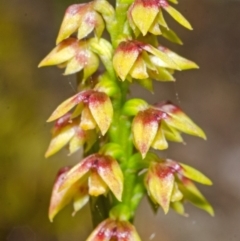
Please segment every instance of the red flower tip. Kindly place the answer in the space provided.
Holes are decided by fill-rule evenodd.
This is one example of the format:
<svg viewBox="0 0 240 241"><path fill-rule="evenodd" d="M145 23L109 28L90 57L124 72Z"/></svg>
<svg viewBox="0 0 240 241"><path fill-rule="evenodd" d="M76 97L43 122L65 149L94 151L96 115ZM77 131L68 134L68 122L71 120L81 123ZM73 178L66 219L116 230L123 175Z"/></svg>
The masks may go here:
<svg viewBox="0 0 240 241"><path fill-rule="evenodd" d="M88 237L87 241L106 241L110 240L119 241L140 241L140 238L135 228L130 222L126 221L122 221L111 219L107 219L98 225L89 237Z"/></svg>

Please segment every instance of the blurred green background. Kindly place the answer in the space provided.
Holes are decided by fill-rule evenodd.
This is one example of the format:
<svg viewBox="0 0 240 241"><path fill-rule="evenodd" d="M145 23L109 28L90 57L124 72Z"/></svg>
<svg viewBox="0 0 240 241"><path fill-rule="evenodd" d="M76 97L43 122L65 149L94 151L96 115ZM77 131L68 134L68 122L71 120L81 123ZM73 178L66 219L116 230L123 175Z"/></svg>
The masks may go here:
<svg viewBox="0 0 240 241"><path fill-rule="evenodd" d="M48 222L47 213L52 185L57 171L60 167L76 163L79 159L78 154L68 157L64 150L50 159L45 159L44 154L49 142L51 125L44 122L59 103L76 92L74 76L62 77L62 70L55 68L37 69L39 61L53 48L65 8L70 4L74 4L75 0L0 0L0 108L1 112L0 119L0 240L15 241L84 241L91 230L89 210L87 206L73 218L70 206L58 215L53 223ZM159 154L197 167L214 181L214 187L200 187L215 209L216 214L213 218L189 205L185 205L190 218L183 218L171 211L166 217L160 209L155 217L145 199L138 210L135 224L144 240L173 241L184 241L188 240L201 241L236 241L240 240L240 232L239 228L240 218L240 101L240 0L180 0L179 10L193 23L194 31L190 32L180 27L169 19L171 25L184 41L183 47L167 43L168 47L197 62L201 67L199 71L191 71L176 74L177 83L155 83L155 96L137 86L133 86L131 94L153 102L169 99L178 104L205 130L208 136L207 142L191 137L185 137L187 145L171 144L167 151Z"/></svg>

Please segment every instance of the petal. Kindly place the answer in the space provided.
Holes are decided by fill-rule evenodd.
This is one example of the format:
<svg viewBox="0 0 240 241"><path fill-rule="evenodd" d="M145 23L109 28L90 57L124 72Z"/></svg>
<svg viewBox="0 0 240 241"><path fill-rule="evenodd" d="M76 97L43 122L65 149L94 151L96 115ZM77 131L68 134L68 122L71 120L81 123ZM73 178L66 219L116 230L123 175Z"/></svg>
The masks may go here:
<svg viewBox="0 0 240 241"><path fill-rule="evenodd" d="M72 168L67 174L64 179L59 188L59 191L66 190L64 189L69 188L72 186L78 181L86 175L89 171L91 167L91 164L93 155L92 155L85 158L79 163Z"/></svg>
<svg viewBox="0 0 240 241"><path fill-rule="evenodd" d="M132 125L132 129L134 141L134 143L136 147L141 153L143 158L145 157L151 145L154 140L158 130L159 124L160 119L162 118L159 112L149 109L144 111L139 112L135 118L134 119Z"/></svg>
<svg viewBox="0 0 240 241"><path fill-rule="evenodd" d="M50 122L55 120L61 117L65 114L75 106L84 100L84 92L81 92L77 94L64 101L64 102L60 104L52 114L47 121L48 122Z"/></svg>
<svg viewBox="0 0 240 241"><path fill-rule="evenodd" d="M166 54L150 45L145 44L147 45L143 46L143 49L148 52L157 57L165 66L161 66L163 67L167 67L168 68L180 70L176 63Z"/></svg>
<svg viewBox="0 0 240 241"><path fill-rule="evenodd" d="M153 94L154 93L153 84L153 83L152 79L148 78L147 79L137 80L137 83L149 91Z"/></svg>
<svg viewBox="0 0 240 241"><path fill-rule="evenodd" d="M70 38L65 40L56 46L40 63L38 67L48 66L53 65L58 65L63 63L69 60L74 57L78 49L78 43L77 39L73 38Z"/></svg>
<svg viewBox="0 0 240 241"><path fill-rule="evenodd" d="M84 66L81 62L80 60L79 62L79 56L81 59L81 53L80 53L76 56L75 56L67 63L66 68L64 74L65 75L75 74L76 73L80 71L84 68Z"/></svg>
<svg viewBox="0 0 240 241"><path fill-rule="evenodd" d="M95 18L96 19L95 22L96 20L95 25L95 31L94 31L97 38L100 38L101 37L103 32L105 28L105 24L101 16L102 15L99 15L96 11L95 15L96 13Z"/></svg>
<svg viewBox="0 0 240 241"><path fill-rule="evenodd" d="M157 19L159 24L167 29L169 29L167 24L164 18L163 13L161 9L159 9L159 13Z"/></svg>
<svg viewBox="0 0 240 241"><path fill-rule="evenodd" d="M144 35L146 35L157 16L158 15L159 7L156 1L154 0L143 1L141 0L136 0L132 8L131 12L132 18L134 22L139 29L142 33Z"/></svg>
<svg viewBox="0 0 240 241"><path fill-rule="evenodd" d="M131 27L135 35L135 36L139 36L140 32L140 31L135 24L132 17L132 11L134 4L133 4L129 7L128 11L127 16L129 26Z"/></svg>
<svg viewBox="0 0 240 241"><path fill-rule="evenodd" d="M97 170L92 170L88 180L89 192L89 194L93 196L98 196L106 193L107 191L107 186L101 178L96 171Z"/></svg>
<svg viewBox="0 0 240 241"><path fill-rule="evenodd" d="M167 113L169 117L169 118L164 119L164 122L171 127L175 128L180 131L188 134L200 137L204 139L206 139L205 133L203 132L201 128L196 125L178 106L176 106L169 102L170 103L164 103L157 105L156 105L158 109L163 111Z"/></svg>
<svg viewBox="0 0 240 241"><path fill-rule="evenodd" d="M160 127L158 130L158 131L152 144L151 147L158 150L164 150L168 148L168 144L165 138L162 128Z"/></svg>
<svg viewBox="0 0 240 241"><path fill-rule="evenodd" d="M166 27L160 27L162 34L163 37L174 43L176 43L182 45L183 45L183 42L182 41L173 30L165 28Z"/></svg>
<svg viewBox="0 0 240 241"><path fill-rule="evenodd" d="M61 42L63 40L67 38L75 32L76 32L79 27L81 23L82 19L87 12L91 10L91 4L75 4L70 6L69 6L66 11L60 30L57 39L57 44Z"/></svg>
<svg viewBox="0 0 240 241"><path fill-rule="evenodd" d="M149 32L155 35L161 35L161 30L158 23L158 19L156 18L153 23L149 29Z"/></svg>
<svg viewBox="0 0 240 241"><path fill-rule="evenodd" d="M123 221L119 224L121 224L121 228L122 229L118 228L118 233L119 233L118 237L119 237L118 241L141 241L140 237L136 230L136 229L130 222L126 221Z"/></svg>
<svg viewBox="0 0 240 241"><path fill-rule="evenodd" d="M171 169L165 165L160 163L153 163L150 167L146 177L146 182L147 188L149 193L159 205L161 205L166 215L167 211L168 212L171 199L172 192L174 187L174 176Z"/></svg>
<svg viewBox="0 0 240 241"><path fill-rule="evenodd" d="M113 59L113 65L115 70L119 76L123 81L125 80L128 74L133 66L139 55L140 51L139 47L133 42L129 42L131 41L127 42L121 42L117 49L116 50Z"/></svg>
<svg viewBox="0 0 240 241"><path fill-rule="evenodd" d="M147 67L144 61L141 56L142 55L140 55L135 62L133 66L130 71L130 74L132 78L139 79L145 79L149 77L147 71Z"/></svg>
<svg viewBox="0 0 240 241"><path fill-rule="evenodd" d="M177 202L181 200L182 200L183 196L183 195L179 189L177 184L175 183L174 182L174 186L171 197L171 202Z"/></svg>
<svg viewBox="0 0 240 241"><path fill-rule="evenodd" d="M79 210L88 200L86 196L88 196L87 193L87 188L85 184L83 183L76 183L73 185L61 191L59 191L59 189L63 182L70 168L67 167L60 170L57 177L53 188L49 209L49 217L50 221L53 221L53 219L58 212L62 209L73 199L74 199L74 208L75 212ZM81 206L80 203L80 199L81 201Z"/></svg>
<svg viewBox="0 0 240 241"><path fill-rule="evenodd" d="M83 206L84 206L88 203L89 199L88 191L88 187L83 185L83 186L79 188L81 192L74 195L73 205L74 211L72 214L73 217Z"/></svg>
<svg viewBox="0 0 240 241"><path fill-rule="evenodd" d="M198 182L202 184L208 185L212 185L212 181L207 177L199 171L195 169L194 168L189 166L182 163L180 163L180 164L182 168L181 172L183 176L184 176L194 181Z"/></svg>
<svg viewBox="0 0 240 241"><path fill-rule="evenodd" d="M117 161L111 157L109 156L102 156L104 157L98 159L99 161L97 169L97 171L99 175L113 193L118 200L121 201L122 197L123 187L123 174L119 165Z"/></svg>
<svg viewBox="0 0 240 241"><path fill-rule="evenodd" d="M97 55L90 51L86 51L86 53L88 57L87 62L85 62L84 70L83 81L84 81L89 77L96 72L99 66L99 57L98 59Z"/></svg>
<svg viewBox="0 0 240 241"><path fill-rule="evenodd" d="M149 71L149 73L150 77L158 81L175 81L174 77L173 76L167 69L161 67L157 67L156 65L156 70L154 71Z"/></svg>
<svg viewBox="0 0 240 241"><path fill-rule="evenodd" d="M180 131L184 132L184 133L200 137L206 140L206 136L202 129L195 124L188 116L183 113L178 113L176 114L170 114L170 116L171 118L165 120L168 125L175 128Z"/></svg>
<svg viewBox="0 0 240 241"><path fill-rule="evenodd" d="M178 1L176 0L169 0L167 1L171 2L175 4L178 4Z"/></svg>
<svg viewBox="0 0 240 241"><path fill-rule="evenodd" d="M96 15L95 11L88 11L83 15L78 29L78 33L77 37L79 40L84 38L92 32L95 27L96 23Z"/></svg>
<svg viewBox="0 0 240 241"><path fill-rule="evenodd" d="M88 107L86 106L85 106L82 112L80 126L83 130L88 130L95 129L96 127L96 123Z"/></svg>
<svg viewBox="0 0 240 241"><path fill-rule="evenodd" d="M169 5L168 4L165 8L164 6L164 10L165 10L180 24L186 28L190 30L192 30L192 28L190 24L186 18L179 12L176 9Z"/></svg>
<svg viewBox="0 0 240 241"><path fill-rule="evenodd" d="M55 181L51 196L50 204L49 209L49 218L52 223L52 221L56 214L70 202L74 194L75 190L75 188L69 188L59 192L59 188L63 181L66 175L70 168L66 167L62 169L59 172Z"/></svg>
<svg viewBox="0 0 240 241"><path fill-rule="evenodd" d="M185 216L186 217L188 216L185 212L184 206L182 202L174 202L172 203L171 204L171 208L176 212L181 215Z"/></svg>
<svg viewBox="0 0 240 241"><path fill-rule="evenodd" d="M179 143L183 142L182 136L181 136L180 132L176 130L176 129L169 126L163 121L161 125L161 127L167 140L177 142L181 142Z"/></svg>
<svg viewBox="0 0 240 241"><path fill-rule="evenodd" d="M69 143L69 155L73 154L74 153L82 147L83 147L84 144L86 140L86 134L82 129L78 127L79 128L76 128L75 134L74 136Z"/></svg>
<svg viewBox="0 0 240 241"><path fill-rule="evenodd" d="M58 132L54 134L53 138L51 140L50 144L46 153L45 154L46 159L48 157L49 157L57 152L65 146L73 137L75 133L75 125L70 125L72 124L68 125L59 130Z"/></svg>
<svg viewBox="0 0 240 241"><path fill-rule="evenodd" d="M99 92L95 92L90 96L89 100L89 104L88 105L92 115L98 126L103 136L107 132L111 124L113 116L113 109L111 101L109 97L104 93Z"/></svg>
<svg viewBox="0 0 240 241"><path fill-rule="evenodd" d="M160 46L159 48L158 46L158 49L165 53L178 65L181 70L193 69L197 69L199 68L197 64L192 61L188 60L189 59L183 58L183 57L168 49L164 47Z"/></svg>
<svg viewBox="0 0 240 241"><path fill-rule="evenodd" d="M114 221L110 219L106 219L98 225L90 235L86 241L110 241L112 236L112 230L113 230L115 226Z"/></svg>
<svg viewBox="0 0 240 241"><path fill-rule="evenodd" d="M185 199L186 199L192 203L194 205L199 208L204 210L210 214L212 216L214 216L214 211L212 207L209 203L201 193L198 189L193 182L186 178L182 178L182 184L180 183L178 184L179 186L180 191L183 193Z"/></svg>
<svg viewBox="0 0 240 241"><path fill-rule="evenodd" d="M73 119L81 115L82 112L84 107L84 105L82 102L78 104L72 114L71 117Z"/></svg>

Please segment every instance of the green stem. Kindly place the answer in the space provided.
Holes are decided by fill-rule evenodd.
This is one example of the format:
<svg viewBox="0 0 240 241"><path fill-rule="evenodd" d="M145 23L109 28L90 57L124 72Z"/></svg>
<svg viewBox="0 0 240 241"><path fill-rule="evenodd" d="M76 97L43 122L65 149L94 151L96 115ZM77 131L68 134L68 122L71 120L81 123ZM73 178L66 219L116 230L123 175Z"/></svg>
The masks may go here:
<svg viewBox="0 0 240 241"><path fill-rule="evenodd" d="M131 136L131 123L129 119L121 114L122 107L126 100L129 88L129 84L127 81L123 82L118 80L117 76L113 76L112 79L120 87L121 93L113 98L112 102L114 107L114 115L111 127L108 133L109 141L119 144L122 148L124 154L122 159L125 160L121 164L122 169L124 176L124 190L122 203L116 200L111 204L109 199L101 196L97 198L91 198L91 202L90 204L93 223L94 226L98 225L102 220L108 217L112 205L115 207L119 205L125 205L127 208L131 206L131 201L134 188L136 184L136 174L129 172L128 161L133 153L133 144ZM110 34L112 43L114 50L116 48L123 37L124 27L126 20L127 16L127 12L130 3L125 1L117 0L116 3L116 15L115 22L111 24L111 29ZM126 215L130 221L133 221L133 215L131 211L131 215ZM122 213L124 217L124 207Z"/></svg>
<svg viewBox="0 0 240 241"><path fill-rule="evenodd" d="M110 206L111 206L108 198L102 195L98 197L91 197L90 200L90 207L91 213L92 223L94 227L94 228L100 223L104 220L108 218L109 216Z"/></svg>

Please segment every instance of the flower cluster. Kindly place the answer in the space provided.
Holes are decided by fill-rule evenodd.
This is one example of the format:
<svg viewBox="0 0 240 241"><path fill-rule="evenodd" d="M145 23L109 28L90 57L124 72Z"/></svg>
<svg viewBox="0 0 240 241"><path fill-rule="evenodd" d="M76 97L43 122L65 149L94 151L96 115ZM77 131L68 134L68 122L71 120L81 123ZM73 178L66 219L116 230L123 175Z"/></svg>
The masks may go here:
<svg viewBox="0 0 240 241"><path fill-rule="evenodd" d="M149 195L153 202L159 205L163 208L164 212L167 213L171 204L172 208L179 213L183 215L185 214L183 204L184 199L189 201L200 208L201 208L213 215L213 209L197 188L192 181L193 180L202 184L211 185L212 183L207 177L200 172L189 166L169 159L165 160L160 160L155 157L155 160L150 162L149 168L145 177L145 184Z"/></svg>
<svg viewBox="0 0 240 241"><path fill-rule="evenodd" d="M140 241L140 237L131 222L134 217L136 209L144 195L148 195L151 204L161 206L166 214L171 208L180 214L186 215L183 204L185 200L189 202L213 215L213 209L192 181L211 186L211 181L204 175L190 166L168 159L164 160L152 153L150 149L163 150L168 148L168 141L183 143L182 133L206 139L204 132L184 113L182 109L169 101L149 104L142 99L127 99L129 85L135 80L144 87L153 92L152 81L175 81L174 72L179 71L199 68L194 62L183 57L165 47L159 42L158 35L178 44L183 44L177 35L169 28L164 18L163 11L167 12L179 23L188 29L192 29L190 24L170 3L176 4L177 0L117 0L115 9L107 0L94 0L88 3L71 5L67 8L56 42L56 47L40 62L39 67L55 65L65 69L64 75L74 74L78 73L78 93L61 103L49 117L48 122L55 121L51 140L45 156L51 156L67 145L70 154L83 149L81 161L72 167L65 167L59 171L53 188L49 210L49 217L51 222L58 212L73 201L73 215L77 212L93 197L98 198L103 194L106 198L107 215L97 221L98 225L86 241L119 240ZM105 32L109 34L110 39L106 37Z"/></svg>

